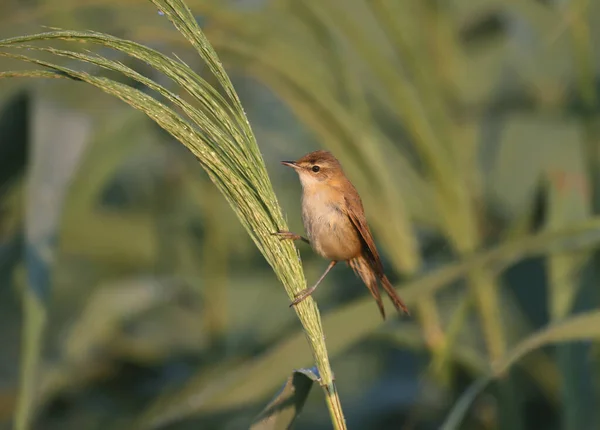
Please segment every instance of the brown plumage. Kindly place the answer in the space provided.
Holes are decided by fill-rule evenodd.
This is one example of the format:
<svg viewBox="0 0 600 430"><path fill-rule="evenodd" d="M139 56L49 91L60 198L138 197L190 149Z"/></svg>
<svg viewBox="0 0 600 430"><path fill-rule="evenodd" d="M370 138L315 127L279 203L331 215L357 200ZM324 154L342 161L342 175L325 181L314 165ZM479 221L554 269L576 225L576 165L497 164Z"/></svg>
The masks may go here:
<svg viewBox="0 0 600 430"><path fill-rule="evenodd" d="M275 233L283 239L302 240L310 244L317 253L331 261L327 269L315 285L302 291L291 304L294 305L308 297L315 289L337 262L345 261L367 286L375 300L382 316L385 320L385 313L378 286L380 282L397 310L408 313L408 309L396 292L384 273L382 263L366 220L361 199L355 188L345 175L339 162L331 153L321 150L310 153L295 161L283 161L282 163L295 169L298 174L303 187L302 204L302 220L309 239L289 232L280 231Z"/></svg>

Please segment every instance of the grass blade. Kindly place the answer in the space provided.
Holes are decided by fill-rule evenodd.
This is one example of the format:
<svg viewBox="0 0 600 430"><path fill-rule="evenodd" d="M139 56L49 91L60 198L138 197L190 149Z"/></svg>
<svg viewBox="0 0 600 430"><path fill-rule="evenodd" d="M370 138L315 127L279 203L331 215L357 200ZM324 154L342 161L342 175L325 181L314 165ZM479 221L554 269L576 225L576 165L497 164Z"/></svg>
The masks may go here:
<svg viewBox="0 0 600 430"><path fill-rule="evenodd" d="M471 386L461 397L454 407L441 428L445 430L451 430L458 429L467 412L469 407L490 382L506 373L510 367L527 354L543 346L558 343L600 339L600 311L593 311L569 318L557 324L553 324L522 341L502 358L493 364L491 374L477 380Z"/></svg>

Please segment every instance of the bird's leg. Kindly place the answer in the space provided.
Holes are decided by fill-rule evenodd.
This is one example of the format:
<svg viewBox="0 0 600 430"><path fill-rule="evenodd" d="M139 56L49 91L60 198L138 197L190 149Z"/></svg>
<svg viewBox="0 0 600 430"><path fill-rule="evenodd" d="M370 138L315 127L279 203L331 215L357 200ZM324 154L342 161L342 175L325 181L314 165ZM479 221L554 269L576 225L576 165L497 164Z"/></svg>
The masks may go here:
<svg viewBox="0 0 600 430"><path fill-rule="evenodd" d="M290 305L290 307L296 305L305 299L312 294L331 269L336 265L337 261L331 261L331 262L324 273L312 287L304 289L298 293L293 301Z"/></svg>
<svg viewBox="0 0 600 430"><path fill-rule="evenodd" d="M297 234L292 233L287 231L283 231L279 230L271 235L277 235L282 240L301 240L309 244L310 244L309 240Z"/></svg>

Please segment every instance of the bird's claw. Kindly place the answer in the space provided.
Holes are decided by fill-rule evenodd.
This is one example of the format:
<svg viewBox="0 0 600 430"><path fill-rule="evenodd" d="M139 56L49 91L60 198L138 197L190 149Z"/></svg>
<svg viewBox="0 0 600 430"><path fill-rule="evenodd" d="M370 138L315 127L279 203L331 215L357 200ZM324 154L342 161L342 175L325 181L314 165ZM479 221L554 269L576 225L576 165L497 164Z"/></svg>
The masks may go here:
<svg viewBox="0 0 600 430"><path fill-rule="evenodd" d="M307 298L310 294L307 294L305 290L304 290L300 292L296 294L295 293L294 299L290 305L288 306L290 307L294 306L298 304Z"/></svg>
<svg viewBox="0 0 600 430"><path fill-rule="evenodd" d="M280 240L283 240L295 238L296 235L292 233L286 231L278 230L277 232L271 233L271 235L278 236Z"/></svg>

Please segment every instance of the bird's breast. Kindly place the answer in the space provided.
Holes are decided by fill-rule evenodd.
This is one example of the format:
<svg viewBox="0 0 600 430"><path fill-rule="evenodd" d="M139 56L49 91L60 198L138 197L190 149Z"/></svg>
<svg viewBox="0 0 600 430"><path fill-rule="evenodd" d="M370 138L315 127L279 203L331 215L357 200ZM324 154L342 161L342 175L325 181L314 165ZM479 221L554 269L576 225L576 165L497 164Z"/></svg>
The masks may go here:
<svg viewBox="0 0 600 430"><path fill-rule="evenodd" d="M302 203L302 218L307 235L314 250L326 259L338 261L345 261L355 257L360 254L362 246L356 229L343 210L343 202L335 198L335 194L326 190L322 191L304 192Z"/></svg>

